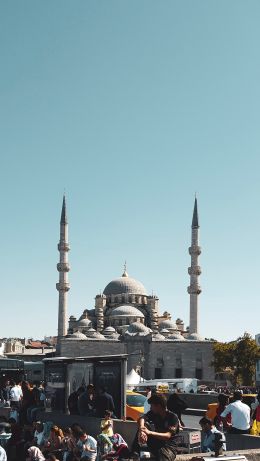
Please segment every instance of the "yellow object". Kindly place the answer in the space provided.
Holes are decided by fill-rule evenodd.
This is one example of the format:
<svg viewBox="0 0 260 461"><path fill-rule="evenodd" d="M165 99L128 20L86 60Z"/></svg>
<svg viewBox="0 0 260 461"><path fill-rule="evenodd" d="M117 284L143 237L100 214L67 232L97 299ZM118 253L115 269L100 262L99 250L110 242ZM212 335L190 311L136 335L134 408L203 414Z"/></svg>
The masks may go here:
<svg viewBox="0 0 260 461"><path fill-rule="evenodd" d="M216 413L219 403L210 403L207 408L206 417L207 417L212 420L216 417ZM258 394L243 394L243 397L242 402L247 404L250 408L252 402L254 402L257 395ZM232 400L232 396L230 396L230 400Z"/></svg>
<svg viewBox="0 0 260 461"><path fill-rule="evenodd" d="M250 430L250 435L252 435L259 436L260 434L260 422L255 420L254 419L252 426Z"/></svg>
<svg viewBox="0 0 260 461"><path fill-rule="evenodd" d="M138 421L141 416L143 415L144 411L144 403L146 399L146 397L145 396L139 393L131 391L127 391L126 394L126 418L127 420Z"/></svg>
<svg viewBox="0 0 260 461"><path fill-rule="evenodd" d="M110 420L103 419L102 421L101 419L101 428L102 434L109 436L107 437L112 437L113 435L113 422ZM103 429L109 422L111 424L105 429Z"/></svg>

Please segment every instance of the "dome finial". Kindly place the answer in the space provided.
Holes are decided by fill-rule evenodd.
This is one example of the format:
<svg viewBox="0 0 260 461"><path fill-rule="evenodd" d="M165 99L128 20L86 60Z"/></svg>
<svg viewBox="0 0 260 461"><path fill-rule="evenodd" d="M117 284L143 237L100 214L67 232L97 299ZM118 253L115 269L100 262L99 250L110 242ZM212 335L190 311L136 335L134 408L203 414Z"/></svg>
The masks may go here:
<svg viewBox="0 0 260 461"><path fill-rule="evenodd" d="M127 263L125 260L124 266L124 270L122 276L123 277L128 277L127 268Z"/></svg>

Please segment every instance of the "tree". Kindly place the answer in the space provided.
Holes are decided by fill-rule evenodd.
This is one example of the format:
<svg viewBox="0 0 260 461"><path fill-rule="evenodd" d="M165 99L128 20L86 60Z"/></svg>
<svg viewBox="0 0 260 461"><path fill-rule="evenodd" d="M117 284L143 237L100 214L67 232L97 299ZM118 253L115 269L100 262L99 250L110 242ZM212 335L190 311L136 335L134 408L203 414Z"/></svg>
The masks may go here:
<svg viewBox="0 0 260 461"><path fill-rule="evenodd" d="M213 346L213 360L212 364L214 367L216 372L224 372L228 370L230 371L234 379L235 384L241 384L247 386L253 385L255 381L255 370L256 362L260 357L260 349L253 338L246 331L243 336L238 338L237 340L225 343L216 342Z"/></svg>

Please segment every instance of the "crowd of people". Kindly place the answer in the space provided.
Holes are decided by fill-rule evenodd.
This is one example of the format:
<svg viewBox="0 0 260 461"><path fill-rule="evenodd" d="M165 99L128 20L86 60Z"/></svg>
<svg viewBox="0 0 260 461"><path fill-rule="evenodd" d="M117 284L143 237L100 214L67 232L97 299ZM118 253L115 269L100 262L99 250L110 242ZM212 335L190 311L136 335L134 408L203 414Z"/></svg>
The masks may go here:
<svg viewBox="0 0 260 461"><path fill-rule="evenodd" d="M93 385L89 384L86 388L82 387L70 395L68 401L69 410L71 415L96 416L101 418L100 433L95 439L87 431L77 423L63 429L50 422L41 422L38 418L46 400L44 384L39 382L32 385L25 381L18 383L7 380L5 384L0 390L0 397L1 403L9 412L9 417L0 416L0 461L53 461L57 460L64 461L95 461L97 457L109 460L129 457L128 445L120 434L114 433L113 424L113 418L115 418L115 405L112 397L103 386L96 392Z"/></svg>
<svg viewBox="0 0 260 461"><path fill-rule="evenodd" d="M151 451L157 461L173 461L178 453L180 435L183 428L182 414L186 407L185 398L179 391L169 396L167 401L164 395L152 394L150 387L146 389L147 399L144 411L138 422L138 428L133 445L129 448L121 434L114 432L113 420L116 416L115 404L112 396L102 387L97 392L92 384L78 389L69 396L68 407L71 415L94 416L101 418L99 434L95 438L83 427L77 422L63 429L50 422L39 421L40 410L44 407L45 398L45 389L43 384L39 383L32 385L25 381L20 384L8 380L0 391L0 400L9 406L9 417L0 416L0 461L76 461L92 461L132 459L140 459L140 453L145 450ZM252 433L253 428L260 435L260 392L250 407L242 401L244 395L241 391L234 390L231 403L230 396L221 392L218 396L218 404L214 418L204 417L199 421L203 434L202 451L220 453L226 449L225 432L240 434Z"/></svg>

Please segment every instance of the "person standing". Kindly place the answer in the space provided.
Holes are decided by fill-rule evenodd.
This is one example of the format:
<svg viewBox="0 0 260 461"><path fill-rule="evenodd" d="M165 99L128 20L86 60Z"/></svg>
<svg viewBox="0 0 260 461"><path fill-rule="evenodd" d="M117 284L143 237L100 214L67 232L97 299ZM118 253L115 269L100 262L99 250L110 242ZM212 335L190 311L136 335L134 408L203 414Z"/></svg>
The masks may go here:
<svg viewBox="0 0 260 461"><path fill-rule="evenodd" d="M241 434L245 434L249 433L250 427L250 407L242 402L243 395L241 391L235 391L233 397L234 401L228 405L226 407L220 416L225 420L230 413L231 417L231 422L232 426L229 430L230 433Z"/></svg>
<svg viewBox="0 0 260 461"><path fill-rule="evenodd" d="M15 381L11 381L10 386L11 386L10 393L10 406L19 410L20 406L20 402L22 398L23 394L20 385L19 387Z"/></svg>
<svg viewBox="0 0 260 461"><path fill-rule="evenodd" d="M112 395L109 394L104 387L101 387L98 396L96 400L96 416L99 417L103 418L104 415L106 410L108 410L112 413L112 417L115 417L114 412L115 412L115 408L114 401Z"/></svg>
<svg viewBox="0 0 260 461"><path fill-rule="evenodd" d="M168 410L169 410L177 415L182 426L186 426L185 425L182 420L182 412L187 408L187 404L184 401L180 396L178 390L177 392L170 395L167 401L167 406Z"/></svg>
<svg viewBox="0 0 260 461"><path fill-rule="evenodd" d="M77 408L78 414L82 415L83 416L94 416L95 412L95 401L96 403L94 388L93 384L89 384L84 392L84 388L79 388L77 392L78 392L77 401Z"/></svg>

